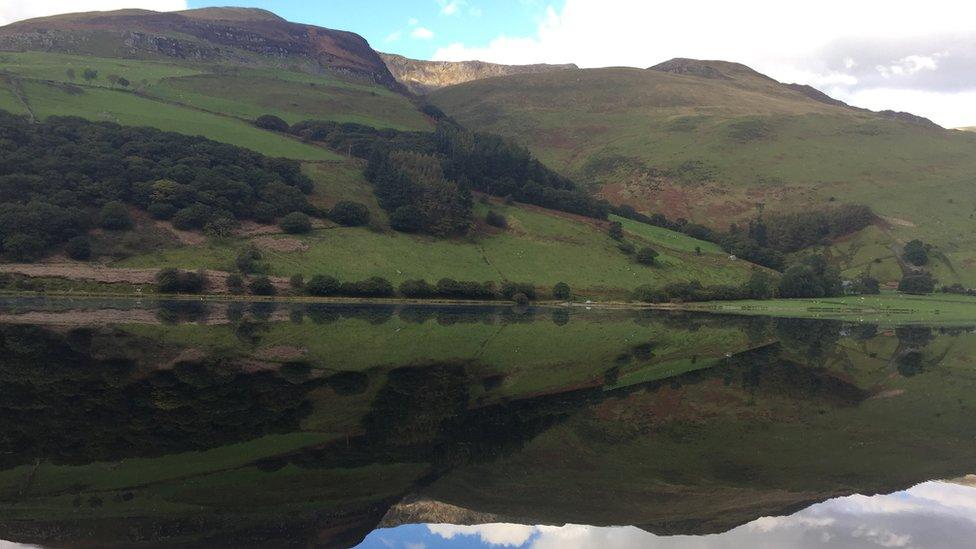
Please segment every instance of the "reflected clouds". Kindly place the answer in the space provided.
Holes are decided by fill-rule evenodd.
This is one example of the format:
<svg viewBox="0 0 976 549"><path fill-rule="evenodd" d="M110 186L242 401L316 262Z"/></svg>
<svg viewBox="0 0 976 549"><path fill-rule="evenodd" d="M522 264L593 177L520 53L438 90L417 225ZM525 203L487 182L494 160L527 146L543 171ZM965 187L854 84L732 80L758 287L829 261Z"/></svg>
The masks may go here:
<svg viewBox="0 0 976 549"><path fill-rule="evenodd" d="M754 547L839 548L879 547L890 548L931 548L968 546L976 536L976 489L963 483L937 481L924 483L901 492L875 496L854 495L826 501L787 517L763 517L722 534L702 536L657 536L635 527L597 527L578 525L552 526L528 526L512 524L493 524L466 526L439 524L406 526L373 532L360 547L409 547L419 543L426 547L461 547L555 549L596 547L689 549Z"/></svg>

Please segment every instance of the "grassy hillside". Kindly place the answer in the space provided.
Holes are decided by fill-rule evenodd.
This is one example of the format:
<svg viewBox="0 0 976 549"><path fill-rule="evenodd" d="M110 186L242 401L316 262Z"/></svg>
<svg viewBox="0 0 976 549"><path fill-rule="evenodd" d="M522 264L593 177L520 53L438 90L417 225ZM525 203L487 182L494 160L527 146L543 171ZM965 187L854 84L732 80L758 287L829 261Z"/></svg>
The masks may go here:
<svg viewBox="0 0 976 549"><path fill-rule="evenodd" d="M635 69L599 69L501 77L441 89L430 96L434 103L469 127L509 136L524 144L551 166L592 185L610 201L722 228L755 216L759 202L768 210L797 210L826 207L831 202L867 204L887 220L884 247L868 260L886 257L888 245L919 237L938 246L952 280L972 280L976 272L964 256L976 248L974 212L976 205L967 195L976 166L976 136L890 116L885 116L816 100L800 90L779 84L740 65L703 61L701 66L715 70L707 76Z"/></svg>
<svg viewBox="0 0 976 549"><path fill-rule="evenodd" d="M528 281L546 289L561 281L568 282L581 296L598 297L610 296L621 297L642 284L660 286L672 282L696 279L705 284L733 284L745 282L753 266L745 262L731 262L725 254L713 253L695 254L690 244L697 242L705 250L712 245L668 231L628 231L632 241L640 245L651 245L661 252L657 266L644 267L622 253L600 224L536 208L497 204L492 208L507 217L510 226L504 230L483 228L466 238L448 240L361 228L326 227L302 236L275 234L227 239L210 239L203 245L172 247L134 256L116 263L119 267L160 267L176 265L186 268L231 269L237 253L250 242L260 248L272 274L284 276L300 273L305 275L328 274L343 280L357 280L380 275L395 284L417 278L435 282L444 276L461 280ZM487 212L487 207L479 203L475 214L482 219ZM361 187L349 186L357 193Z"/></svg>

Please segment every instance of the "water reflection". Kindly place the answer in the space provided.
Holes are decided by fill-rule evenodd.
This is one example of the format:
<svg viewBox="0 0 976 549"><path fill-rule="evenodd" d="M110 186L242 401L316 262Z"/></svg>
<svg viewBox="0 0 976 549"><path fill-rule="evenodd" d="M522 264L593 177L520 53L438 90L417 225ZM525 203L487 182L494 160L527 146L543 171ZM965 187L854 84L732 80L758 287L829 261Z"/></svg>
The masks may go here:
<svg viewBox="0 0 976 549"><path fill-rule="evenodd" d="M702 536L658 536L635 527L598 527L578 525L548 526L529 526L514 524L455 525L449 524L408 525L374 531L357 548L362 549L380 548L445 547L568 549L598 547L685 549L706 547L711 548L773 547L778 548L888 547L951 548L969 547L976 538L976 488L945 482L927 482L898 493L868 497L859 495L833 499L786 517L762 517L725 533Z"/></svg>
<svg viewBox="0 0 976 549"><path fill-rule="evenodd" d="M563 309L182 302L68 301L0 300L0 539L45 545L348 546L383 542L440 544L511 539L513 545L801 545L825 539L834 543L951 544L957 532L969 533L972 496L958 485L924 484L889 499L848 498L852 494L889 493L932 479L962 477L976 464L975 337L970 326L879 326L831 321ZM880 501L910 503L901 514L866 512ZM570 523L589 527L509 526ZM922 514L939 500L943 512ZM903 521L919 528L892 528ZM461 526L402 526L447 523Z"/></svg>

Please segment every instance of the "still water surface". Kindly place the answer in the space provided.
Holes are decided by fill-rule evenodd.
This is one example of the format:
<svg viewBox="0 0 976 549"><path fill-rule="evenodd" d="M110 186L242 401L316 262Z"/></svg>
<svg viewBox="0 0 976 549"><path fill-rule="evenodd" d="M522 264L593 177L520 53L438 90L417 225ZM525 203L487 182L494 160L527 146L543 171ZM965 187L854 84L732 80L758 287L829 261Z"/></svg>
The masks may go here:
<svg viewBox="0 0 976 549"><path fill-rule="evenodd" d="M976 535L976 459L976 336L971 325L910 326L651 312L503 308L0 299L0 540L41 546L366 547L967 547Z"/></svg>

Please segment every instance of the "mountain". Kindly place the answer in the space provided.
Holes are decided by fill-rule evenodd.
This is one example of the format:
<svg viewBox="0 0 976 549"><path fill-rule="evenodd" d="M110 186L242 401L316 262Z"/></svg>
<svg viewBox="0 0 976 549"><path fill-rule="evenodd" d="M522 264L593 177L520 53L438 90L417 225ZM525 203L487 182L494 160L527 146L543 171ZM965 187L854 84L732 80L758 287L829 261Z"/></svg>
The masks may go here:
<svg viewBox="0 0 976 549"><path fill-rule="evenodd" d="M567 70L578 70L576 64L562 64L504 65L477 61L447 62L414 60L399 55L382 53L381 57L394 77L411 91L419 95L423 95L442 88L471 81L500 76L519 74L531 74Z"/></svg>
<svg viewBox="0 0 976 549"><path fill-rule="evenodd" d="M745 225L759 213L816 211L844 203L869 205L880 218L874 226L829 247L832 259L850 277L866 271L888 282L902 277L897 249L916 237L934 246L932 270L942 281L976 285L976 227L967 195L976 166L976 136L943 129L918 116L891 112L875 113L843 104L810 87L779 82L739 63L677 59L647 69L611 68L504 76L456 85L433 92L429 99L446 113L472 129L500 134L519 141L557 171L586 183L612 203L629 205L644 213L660 213L723 229L734 223Z"/></svg>
<svg viewBox="0 0 976 549"><path fill-rule="evenodd" d="M179 12L156 12L145 10L127 10L61 15L17 22L0 29L0 50L80 53L109 57L157 59L164 58L201 62L220 62L277 66L298 66L311 71L329 70L363 77L388 87L397 87L397 83L377 54L364 39L354 33L289 22L266 10L241 8L206 8Z"/></svg>
<svg viewBox="0 0 976 549"><path fill-rule="evenodd" d="M622 243L607 236L608 220L578 215L580 207L593 202L568 181L494 138L483 139L481 156L494 146L520 166L549 188L523 193L529 175L501 181L505 195L463 197L452 179L436 189L459 197L454 203L471 211L466 235L438 236L393 230L389 205L365 177L369 149L378 138L406 147L418 142L431 144L440 123L432 110L397 83L380 58L362 38L350 33L291 23L263 10L210 8L176 13L158 13L141 10L66 15L20 22L0 28L0 109L35 122L25 127L0 113L1 131L20 135L17 151L0 150L0 165L34 181L0 200L0 270L35 279L69 278L86 291L132 291L152 283L154 273L162 267L209 270L212 291L225 291L228 273L238 271L237 258L252 247L261 255L260 268L284 292L290 276L328 274L348 282L383 276L395 287L415 279L533 283L545 297L557 282L567 282L580 296L625 298L635 287L698 280L706 284L740 284L750 277L752 264L732 260L718 245L666 230L628 221ZM100 229L100 207L121 200L129 210L132 230ZM341 202L357 202L369 216L368 226L343 226L328 218L333 208ZM275 222L297 209L313 215L313 231L288 235ZM69 260L66 245L77 235L90 246L91 260ZM654 267L639 265L627 247L652 247L660 254ZM58 178L45 185L36 150L61 167ZM183 197L139 194L148 184L188 191ZM95 142L63 141L64 131L99 136ZM287 187L265 187L263 177L286 179ZM71 183L75 179L93 182L88 195ZM188 139L140 130L132 127L146 127L180 134ZM426 211L437 211L443 200L425 198ZM175 150L144 152L163 140ZM63 116L80 117L96 125L58 119ZM570 212L547 209L560 202ZM29 259L42 264L4 264ZM127 143L125 155L119 154L118 141Z"/></svg>

